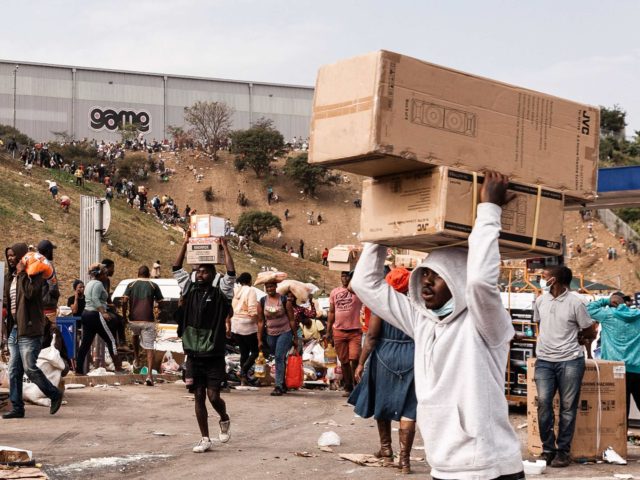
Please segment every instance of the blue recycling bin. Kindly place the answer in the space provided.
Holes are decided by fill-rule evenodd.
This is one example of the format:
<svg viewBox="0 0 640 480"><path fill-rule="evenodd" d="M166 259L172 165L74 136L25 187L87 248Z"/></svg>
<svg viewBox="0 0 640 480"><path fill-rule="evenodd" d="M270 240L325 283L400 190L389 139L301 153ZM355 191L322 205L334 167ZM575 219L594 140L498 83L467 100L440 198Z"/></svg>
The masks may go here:
<svg viewBox="0 0 640 480"><path fill-rule="evenodd" d="M81 317L57 317L56 322L58 327L61 332L63 340L65 344L69 358L74 359L76 358L77 350L77 333L78 327Z"/></svg>

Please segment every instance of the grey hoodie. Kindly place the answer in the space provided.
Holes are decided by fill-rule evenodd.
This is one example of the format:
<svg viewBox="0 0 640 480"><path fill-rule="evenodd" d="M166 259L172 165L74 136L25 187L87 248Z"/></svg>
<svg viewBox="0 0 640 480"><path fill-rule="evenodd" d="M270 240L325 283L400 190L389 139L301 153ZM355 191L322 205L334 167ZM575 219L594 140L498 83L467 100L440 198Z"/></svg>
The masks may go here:
<svg viewBox="0 0 640 480"><path fill-rule="evenodd" d="M509 343L515 334L510 317L504 308L497 287L500 259L498 248L501 208L491 203L483 203L478 206L477 220L469 239L469 250L450 248L435 251L412 273L409 290L410 298L396 292L379 277L386 255L386 247L367 244L356 267L351 285L358 297L378 315L415 339L415 383L418 402L417 422L424 440L427 459L432 468L431 476L444 479L490 479L523 471L519 440L509 422L508 407L504 392L505 372ZM424 267L432 269L445 280L454 298L455 310L441 321L432 311L427 309L421 296L421 275Z"/></svg>

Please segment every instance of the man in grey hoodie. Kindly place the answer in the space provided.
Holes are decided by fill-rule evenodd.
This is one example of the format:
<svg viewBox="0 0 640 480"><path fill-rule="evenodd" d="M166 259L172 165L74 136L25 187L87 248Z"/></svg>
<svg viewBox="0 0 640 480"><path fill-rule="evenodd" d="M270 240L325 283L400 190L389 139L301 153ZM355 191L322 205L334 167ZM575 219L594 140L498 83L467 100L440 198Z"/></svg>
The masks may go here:
<svg viewBox="0 0 640 480"><path fill-rule="evenodd" d="M433 251L412 274L409 287L410 299L396 292L378 276L384 265L387 247L367 243L353 275L352 288L364 304L374 306L373 312L415 339L415 385L418 402L417 421L424 440L427 459L432 468L431 474L434 479L487 479L516 480L524 477L519 440L509 422L507 402L504 393L504 380L509 344L515 333L509 316L502 304L497 285L500 262L498 239L501 227L501 207L513 198L507 191L508 177L488 171L481 189L476 221L468 241L469 249L447 248Z"/></svg>

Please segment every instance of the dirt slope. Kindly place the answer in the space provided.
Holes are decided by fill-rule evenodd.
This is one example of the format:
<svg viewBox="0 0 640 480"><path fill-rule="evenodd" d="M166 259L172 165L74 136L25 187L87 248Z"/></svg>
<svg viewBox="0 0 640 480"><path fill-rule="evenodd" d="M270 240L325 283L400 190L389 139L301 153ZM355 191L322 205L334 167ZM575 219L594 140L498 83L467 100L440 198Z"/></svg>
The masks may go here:
<svg viewBox="0 0 640 480"><path fill-rule="evenodd" d="M99 185L89 183L83 188L76 187L72 176L64 172L34 168L32 177L24 176L20 164L0 154L0 243L3 247L3 257L0 261L4 260L4 248L21 240L34 245L41 239L48 238L58 247L54 257L64 299L71 294L71 283L79 274L79 198L81 194L102 195L104 190ZM168 276L182 239L181 233L165 228L150 215L129 208L124 200L115 200L112 204L112 223L102 248L103 258L112 258L116 264L116 272L112 283L114 287L121 279L135 277L138 267L143 264L150 265L156 260L161 260L163 276ZM268 268L275 267L287 271L292 278L315 282L328 290L339 283L338 275L315 263L294 258L277 250L256 246L252 255L235 252L236 270L248 271L255 275L263 266ZM72 200L70 212L65 215L48 192L45 180L56 180L60 188L60 194L69 196ZM44 220L44 224L35 220L28 213L38 213Z"/></svg>

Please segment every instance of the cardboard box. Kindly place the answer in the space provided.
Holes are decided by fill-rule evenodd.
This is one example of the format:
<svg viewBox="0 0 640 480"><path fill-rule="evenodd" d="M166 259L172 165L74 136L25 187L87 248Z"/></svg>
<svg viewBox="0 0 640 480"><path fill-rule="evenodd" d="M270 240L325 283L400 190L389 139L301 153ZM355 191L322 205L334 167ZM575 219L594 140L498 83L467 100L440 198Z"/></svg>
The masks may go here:
<svg viewBox="0 0 640 480"><path fill-rule="evenodd" d="M625 459L627 455L627 445L625 367L623 362L596 360L587 360L585 372L582 383L576 422L576 427L571 449L571 455L574 460L602 458L603 451L610 446ZM539 436L537 412L537 392L534 379L535 359L531 358L527 364L527 393L528 449L531 454L538 455L542 453L542 443ZM554 400L554 407L556 414L555 426L557 431L559 408L559 400L557 396ZM600 404L600 415L598 415L598 404Z"/></svg>
<svg viewBox="0 0 640 480"><path fill-rule="evenodd" d="M410 254L395 254L394 261L395 267L400 268L413 269L420 265L424 259L428 254L424 253L420 255Z"/></svg>
<svg viewBox="0 0 640 480"><path fill-rule="evenodd" d="M329 250L328 255L329 269L335 271L352 271L355 267L360 254L361 249L359 247L352 245L339 245Z"/></svg>
<svg viewBox="0 0 640 480"><path fill-rule="evenodd" d="M207 238L190 238L189 242L187 245L187 261L190 265L209 264L224 264L225 260L224 251L218 237L209 237Z"/></svg>
<svg viewBox="0 0 640 480"><path fill-rule="evenodd" d="M208 215L204 215L197 214L190 217L191 238L221 237L225 236L225 218Z"/></svg>
<svg viewBox="0 0 640 480"><path fill-rule="evenodd" d="M452 245L465 245L474 221L473 203L474 178L471 173L446 167L437 167L431 169L363 181L361 219L361 241L369 241L386 245L427 251L436 247ZM503 208L500 248L504 258L519 258L560 255L562 250L563 196L560 192L542 188L538 197L538 187L512 182L509 187L518 197ZM483 177L478 175L476 189L478 196ZM538 227L534 229L537 209Z"/></svg>
<svg viewBox="0 0 640 480"><path fill-rule="evenodd" d="M379 51L322 67L317 77L311 126L309 162L338 168L348 172L375 177L415 170L428 165L457 167L472 171L495 169L519 182L545 185L580 199L594 199L596 190L599 141L599 108L581 104L450 69L386 51Z"/></svg>

